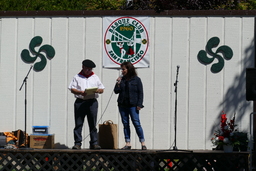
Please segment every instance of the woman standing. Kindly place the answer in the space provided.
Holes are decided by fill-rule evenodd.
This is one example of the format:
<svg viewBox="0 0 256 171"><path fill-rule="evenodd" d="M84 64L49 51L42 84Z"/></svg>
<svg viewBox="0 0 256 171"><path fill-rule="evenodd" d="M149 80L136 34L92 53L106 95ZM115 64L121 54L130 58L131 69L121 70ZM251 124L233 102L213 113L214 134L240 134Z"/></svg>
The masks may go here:
<svg viewBox="0 0 256 171"><path fill-rule="evenodd" d="M141 126L139 116L139 110L143 108L143 86L141 80L137 75L136 71L132 63L128 62L125 62L121 64L122 73L123 77L121 77L117 78L117 82L114 88L114 93L119 94L117 102L118 102L118 106L122 121L123 124L124 134L126 144L122 149L126 150L131 149L130 138L130 130L129 115L131 118L131 120L135 128L137 134L141 143L141 146L142 150L147 150L146 146L145 145L145 141L142 127Z"/></svg>

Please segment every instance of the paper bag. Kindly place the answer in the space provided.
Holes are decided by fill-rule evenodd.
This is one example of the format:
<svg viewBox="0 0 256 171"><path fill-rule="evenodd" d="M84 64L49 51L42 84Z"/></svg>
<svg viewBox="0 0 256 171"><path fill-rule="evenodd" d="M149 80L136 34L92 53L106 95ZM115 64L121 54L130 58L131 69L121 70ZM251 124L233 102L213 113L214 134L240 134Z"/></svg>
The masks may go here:
<svg viewBox="0 0 256 171"><path fill-rule="evenodd" d="M118 147L118 137L117 124L114 124L113 121L109 120L105 121L104 120L103 124L99 124L99 145L100 145L102 149L117 149Z"/></svg>

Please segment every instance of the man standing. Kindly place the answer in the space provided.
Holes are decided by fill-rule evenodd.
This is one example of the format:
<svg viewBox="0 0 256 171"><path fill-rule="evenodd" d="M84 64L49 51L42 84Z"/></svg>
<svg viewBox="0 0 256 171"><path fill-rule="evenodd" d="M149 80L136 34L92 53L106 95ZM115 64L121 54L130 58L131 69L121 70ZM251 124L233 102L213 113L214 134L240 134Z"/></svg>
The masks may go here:
<svg viewBox="0 0 256 171"><path fill-rule="evenodd" d="M82 62L82 70L78 74L74 76L69 86L69 90L73 93L76 99L74 105L74 117L75 121L74 136L74 145L71 149L81 149L82 141L82 129L84 122L85 116L87 116L88 126L89 124L90 138L90 149L98 149L102 148L98 144L97 132L96 123L97 121L98 103L97 99L99 95L97 94L102 94L104 90L104 86L97 75L91 70L96 67L95 63L88 59L87 59ZM89 93L89 89L95 88L92 93Z"/></svg>

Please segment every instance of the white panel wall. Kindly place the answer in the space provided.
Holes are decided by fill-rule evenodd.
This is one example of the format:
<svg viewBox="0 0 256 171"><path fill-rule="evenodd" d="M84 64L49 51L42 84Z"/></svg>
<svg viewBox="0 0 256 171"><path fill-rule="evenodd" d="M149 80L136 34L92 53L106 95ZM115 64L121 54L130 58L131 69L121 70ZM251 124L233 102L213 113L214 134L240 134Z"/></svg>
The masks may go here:
<svg viewBox="0 0 256 171"><path fill-rule="evenodd" d="M175 103L175 83L177 75L177 66L179 66L177 93L177 149L212 149L210 140L216 127L219 123L221 111L225 111L230 118L236 112L238 128L249 132L249 115L252 111L252 102L245 101L245 68L254 67L254 17L173 17L165 16L163 17L150 17L150 67L137 70L143 82L145 95L144 104L145 108L140 111L140 116L145 135L146 143L149 149L168 149L173 147L174 143ZM115 81L120 74L120 69L107 69L102 67L102 43L103 37L102 32L102 17L47 17L21 18L1 18L0 23L0 88L1 100L0 107L1 111L0 132L20 129L24 130L25 103L25 86L19 91L24 79L32 64L25 64L21 59L20 54L23 49L28 49L30 41L34 36L40 36L44 39L42 45L49 44L54 47L56 54L52 60L47 60L47 64L44 70L40 72L31 71L27 80L27 133L32 134L32 125L50 125L50 133L55 134L56 148L70 148L73 144L73 129L74 125L73 110L74 97L67 88L73 76L79 72L82 66L81 62L85 59L92 59L98 66L93 70L101 79L106 88L104 93L99 98L99 104L98 123L102 123L106 120L111 120L118 124L119 133L119 147L125 145L121 120L117 108L117 96L113 92ZM216 36L220 38L220 43L218 47L222 45L227 45L232 48L234 55L231 60L225 60L224 69L218 73L212 73L210 69L211 65L203 65L197 60L197 55L200 50L204 50L208 40ZM88 148L89 142L87 121L83 129L83 148ZM139 149L140 144L132 124L132 147Z"/></svg>
<svg viewBox="0 0 256 171"><path fill-rule="evenodd" d="M151 64L153 71L154 79L153 77L152 87L154 91L151 98L153 98L153 107L154 107L152 112L153 116L153 143L155 147L170 146L170 135L171 131L170 126L170 121L171 115L170 110L171 104L170 97L171 89L170 71L172 66L171 63L172 55L171 57L172 52L171 45L171 32L172 24L171 20L164 17L155 21L154 29L155 35L155 43L151 42L151 46L156 52L150 57L154 59L154 63ZM140 75L143 80L147 78ZM144 113L143 109L140 113ZM162 26L165 25L165 27ZM144 91L147 92L147 90ZM147 108L147 106L144 107ZM152 37L151 33L150 34Z"/></svg>
<svg viewBox="0 0 256 171"><path fill-rule="evenodd" d="M71 118L71 124L73 124L72 119L72 115L67 112L69 108L68 101L68 93L67 89L64 85L68 84L70 78L68 75L68 60L69 55L68 54L69 50L68 45L68 18L52 18L52 45L54 46L56 53L56 57L60 59L54 60L57 58L53 58L50 63L51 65L51 81L52 89L50 92L51 101L50 106L50 112L51 118L49 122L51 126L50 128L50 132L55 134L58 139L56 147L59 148L68 146L68 141L72 135L70 128L69 122L69 118Z"/></svg>
<svg viewBox="0 0 256 171"><path fill-rule="evenodd" d="M10 19L2 19L1 22L1 57L1 68L0 72L1 76L0 75L1 95L1 113L2 117L1 122L1 126L3 131L10 130L12 130L16 128L16 121L17 123L16 116L17 108L15 107L19 104L17 104L16 97L19 92L18 91L18 86L16 86L17 72L17 44L17 19L14 18ZM2 40L5 40L4 43ZM24 105L24 100L23 103Z"/></svg>
<svg viewBox="0 0 256 171"><path fill-rule="evenodd" d="M206 99L206 81L201 81L206 79L206 67L202 67L202 64L198 62L197 57L198 49L202 49L205 45L206 38L205 37L206 34L207 18L191 18L190 25L190 33L189 38L190 36L189 47L189 55L191 59L188 62L188 76L187 80L189 84L187 87L188 91L188 99L192 100L187 100L188 108L187 116L188 120L188 141L189 139L188 148L193 148L191 147L198 149L205 148L205 144L208 140L208 137L206 137L206 130L201 128L205 128L206 124L205 120L206 118L206 105L205 107ZM198 137L199 129L201 134L199 139L194 137ZM197 36L201 34L203 36Z"/></svg>

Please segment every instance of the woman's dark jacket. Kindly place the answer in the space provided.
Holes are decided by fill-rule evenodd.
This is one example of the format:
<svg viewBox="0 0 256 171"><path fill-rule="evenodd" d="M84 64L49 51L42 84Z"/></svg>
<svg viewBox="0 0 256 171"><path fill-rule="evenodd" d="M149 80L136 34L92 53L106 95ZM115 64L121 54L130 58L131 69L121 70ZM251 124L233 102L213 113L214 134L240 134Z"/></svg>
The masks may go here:
<svg viewBox="0 0 256 171"><path fill-rule="evenodd" d="M141 80L138 76L136 76L132 78L128 81L129 87L129 94L130 104L133 106L138 106L142 108L144 107L143 104L143 86ZM118 104L122 104L124 102L125 96L125 76L124 76L121 81L118 87L118 84L115 85L114 90L115 94L117 94L119 93L118 99L117 100Z"/></svg>

